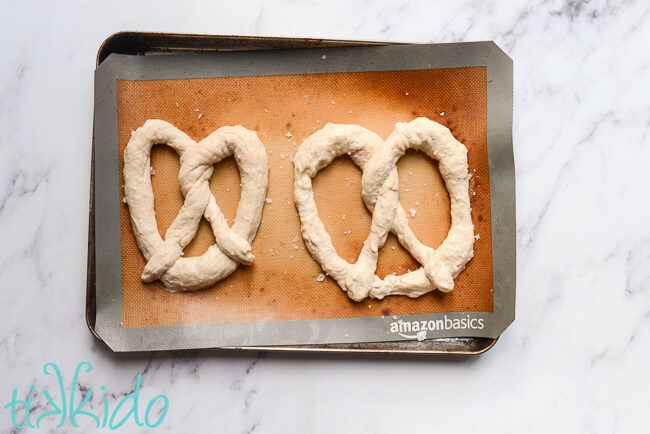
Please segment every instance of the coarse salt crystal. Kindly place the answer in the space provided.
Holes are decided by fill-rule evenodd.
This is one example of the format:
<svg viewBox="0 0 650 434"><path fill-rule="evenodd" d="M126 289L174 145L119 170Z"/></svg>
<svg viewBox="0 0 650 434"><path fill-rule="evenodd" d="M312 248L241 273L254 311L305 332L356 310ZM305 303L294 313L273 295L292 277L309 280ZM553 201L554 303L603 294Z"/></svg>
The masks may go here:
<svg viewBox="0 0 650 434"><path fill-rule="evenodd" d="M422 341L426 339L426 330L421 330L423 331L419 331L416 335L418 341Z"/></svg>
<svg viewBox="0 0 650 434"><path fill-rule="evenodd" d="M268 198L267 197L266 202L270 204L271 202L272 204L272 199Z"/></svg>
<svg viewBox="0 0 650 434"><path fill-rule="evenodd" d="M417 211L415 209L411 208L410 210L410 214L412 218L414 218L416 214Z"/></svg>
<svg viewBox="0 0 650 434"><path fill-rule="evenodd" d="M474 240L479 240L480 239L480 235L478 234L476 234L474 238L476 239Z"/></svg>
<svg viewBox="0 0 650 434"><path fill-rule="evenodd" d="M294 235L293 242L298 242L300 238L298 238L300 237L296 235L295 237Z"/></svg>
<svg viewBox="0 0 650 434"><path fill-rule="evenodd" d="M408 97L409 93L410 92L405 92L405 96L406 94Z"/></svg>
<svg viewBox="0 0 650 434"><path fill-rule="evenodd" d="M440 115L440 116L444 116L445 114L445 112L441 112Z"/></svg>
<svg viewBox="0 0 650 434"><path fill-rule="evenodd" d="M155 170L152 168L154 167L150 167L150 175L155 175Z"/></svg>
<svg viewBox="0 0 650 434"><path fill-rule="evenodd" d="M203 116L203 114L201 113L198 115L198 119L201 119Z"/></svg>
<svg viewBox="0 0 650 434"><path fill-rule="evenodd" d="M345 220L346 219L346 215L344 213L341 218L343 219L341 220Z"/></svg>
<svg viewBox="0 0 650 434"><path fill-rule="evenodd" d="M194 109L194 112L199 112L200 110L198 107Z"/></svg>
<svg viewBox="0 0 650 434"><path fill-rule="evenodd" d="M123 197L122 201L124 201L122 202L126 204L127 202L126 197Z"/></svg>
<svg viewBox="0 0 650 434"><path fill-rule="evenodd" d="M294 250L297 250L298 248L298 246L296 245L294 245Z"/></svg>
<svg viewBox="0 0 650 434"><path fill-rule="evenodd" d="M320 274L316 277L316 281L321 282L325 280L325 275L321 274Z"/></svg>
<svg viewBox="0 0 650 434"><path fill-rule="evenodd" d="M326 55L323 55L322 58L324 61L326 59Z"/></svg>
<svg viewBox="0 0 650 434"><path fill-rule="evenodd" d="M415 204L417 206L419 206L420 203L416 201Z"/></svg>
<svg viewBox="0 0 650 434"><path fill-rule="evenodd" d="M333 100L332 99L331 104L335 104L335 101Z"/></svg>
<svg viewBox="0 0 650 434"><path fill-rule="evenodd" d="M289 132L288 132L284 135L289 138L290 137L292 137L292 134Z"/></svg>

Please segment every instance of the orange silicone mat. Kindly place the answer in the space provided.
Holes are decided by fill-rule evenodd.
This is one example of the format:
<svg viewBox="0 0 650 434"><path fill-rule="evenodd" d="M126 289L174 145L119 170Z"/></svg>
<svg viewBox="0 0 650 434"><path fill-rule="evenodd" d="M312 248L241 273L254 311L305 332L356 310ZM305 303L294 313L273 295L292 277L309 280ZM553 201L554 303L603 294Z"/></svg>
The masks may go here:
<svg viewBox="0 0 650 434"><path fill-rule="evenodd" d="M140 278L145 262L134 240L127 206L120 201L123 298L122 327L212 323L300 320L469 311L484 312L493 311L490 193L487 147L487 82L485 67L447 69L141 81L118 81L117 94L120 182L122 186L123 152L133 131L149 119L164 119L199 141L223 125L241 125L256 132L267 149L269 161L269 185L264 213L253 247L255 258L253 266L240 266L231 276L202 291L169 294L159 281L144 284ZM478 238L474 246L475 255L456 281L453 292L445 294L435 291L415 299L392 295L383 300L351 301L332 279L315 280L322 271L302 244L299 219L293 201L293 167L291 158L302 140L328 123L359 124L386 138L398 122L407 122L422 115L448 126L456 137L468 147L472 216ZM371 217L361 199L361 172L348 157L340 157L316 176L313 185L320 215L340 256L354 263L368 233ZM398 163L400 178L400 200L405 209L418 211L409 223L417 236L428 246L437 247L445 238L450 227L449 199L435 162L419 152L409 151ZM152 151L153 183L157 224L163 237L184 201L176 180L180 164L173 149L158 145ZM229 223L233 222L239 197L239 174L233 157L218 164L211 182L212 192ZM379 257L377 274L382 277L390 273L402 274L419 266L391 234ZM185 251L185 257L201 255L214 240L209 224L203 219L196 237Z"/></svg>

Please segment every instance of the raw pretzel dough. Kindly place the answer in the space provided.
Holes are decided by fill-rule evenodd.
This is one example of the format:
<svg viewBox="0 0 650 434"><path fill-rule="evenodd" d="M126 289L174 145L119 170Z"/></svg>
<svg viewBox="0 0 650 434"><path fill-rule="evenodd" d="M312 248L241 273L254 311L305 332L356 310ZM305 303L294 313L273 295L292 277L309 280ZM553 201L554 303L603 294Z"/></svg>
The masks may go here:
<svg viewBox="0 0 650 434"><path fill-rule="evenodd" d="M312 256L353 300L359 301L368 296L380 299L389 294L400 294L415 298L435 289L447 292L453 289L453 282L473 256L474 233L469 202L469 179L466 147L455 139L447 128L426 118L419 118L409 123L398 123L394 131L385 142L377 135L359 126L329 124L306 139L299 148L295 157L295 177L294 198L301 220L303 239ZM347 152L363 172L362 194L365 204L373 214L370 232L356 263L351 264L339 257L318 215L312 189L311 179L335 158ZM452 224L448 236L437 250L423 245L415 236L408 225L407 216L398 199L399 181L395 164L408 148L423 150L430 158L438 159L440 171L450 195ZM387 275L383 280L375 275L378 251L384 244L389 230L396 234L400 242L424 267L400 276Z"/></svg>
<svg viewBox="0 0 650 434"><path fill-rule="evenodd" d="M144 125L135 131L124 152L124 168L125 196L136 241L147 262L141 278L146 283L160 278L167 290L174 291L196 290L208 287L231 274L240 263L250 265L254 259L251 243L255 236L260 222L268 181L268 165L265 149L255 133L240 126L220 128L198 143L168 122L160 120L147 120ZM150 151L154 144L167 144L179 154L181 164L178 179L185 201L177 216L167 231L163 240L159 234L154 211L154 201L150 170ZM209 181L213 172L213 165L233 154L240 171L242 189L241 196L233 226L229 227L210 190ZM216 241L202 256L182 259L183 250L195 236L202 215L211 225Z"/></svg>

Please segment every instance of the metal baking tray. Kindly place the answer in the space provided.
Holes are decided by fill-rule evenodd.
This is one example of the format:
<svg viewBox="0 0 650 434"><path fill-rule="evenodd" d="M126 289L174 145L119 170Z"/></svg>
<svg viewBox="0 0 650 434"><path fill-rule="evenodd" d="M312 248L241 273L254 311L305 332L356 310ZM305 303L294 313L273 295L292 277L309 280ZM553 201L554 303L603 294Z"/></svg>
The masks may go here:
<svg viewBox="0 0 650 434"><path fill-rule="evenodd" d="M296 48L316 48L349 46L392 45L385 42L297 38L256 37L252 36L230 36L137 32L119 32L105 39L98 52L96 62L97 66L112 53L146 55L166 53L196 53L222 51L251 50L266 50ZM456 337L414 341L342 344L305 345L287 346L217 347L213 349L226 350L278 351L288 352L369 353L394 354L441 354L474 355L480 354L491 348L498 339L466 337ZM86 320L89 330L98 340L103 341L95 330L96 311L95 261L94 169L91 169L91 179L89 215L87 284L86 299ZM95 145L93 140L92 150L93 168L94 164Z"/></svg>

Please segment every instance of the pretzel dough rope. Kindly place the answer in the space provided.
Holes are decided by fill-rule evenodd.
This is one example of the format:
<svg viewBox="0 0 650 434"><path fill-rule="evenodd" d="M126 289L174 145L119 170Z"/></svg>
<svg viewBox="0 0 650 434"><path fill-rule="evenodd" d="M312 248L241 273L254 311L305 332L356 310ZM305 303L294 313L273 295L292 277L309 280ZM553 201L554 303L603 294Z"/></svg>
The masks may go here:
<svg viewBox="0 0 650 434"><path fill-rule="evenodd" d="M144 125L135 131L125 150L124 163L125 196L136 241L147 262L142 275L143 281L148 282L159 279L169 291L197 290L207 287L231 274L240 263L250 265L253 259L251 243L255 236L260 222L268 180L268 165L265 149L255 133L240 126L220 128L198 143L169 123L161 120L147 120ZM150 170L150 149L157 144L166 144L173 148L180 157L181 166L178 177L181 191L186 200L167 232L164 241L159 234L154 209L154 201ZM213 165L233 154L239 169L242 187L241 196L233 226L229 227L210 190L209 181L213 172ZM202 256L182 259L183 250L195 236L202 215L211 225L216 241Z"/></svg>
<svg viewBox="0 0 650 434"><path fill-rule="evenodd" d="M474 240L469 203L467 149L453 137L447 128L425 118L419 118L408 124L399 123L385 144L379 136L359 126L329 124L303 142L295 155L295 200L301 220L303 237L312 256L353 300L359 301L367 296L380 299L389 294L398 294L416 297L437 288L445 292L453 290L453 281L472 257ZM364 202L374 217L369 236L356 263L351 265L338 256L318 215L313 195L311 180L320 169L345 152L349 153L355 163L363 172L362 191ZM440 170L450 193L452 217L452 226L448 236L437 251L422 244L410 229L405 211L398 201L397 192L399 188L396 163L409 147L422 150L431 157L440 160ZM386 227L395 233L401 243L424 267L400 276L387 275L383 280L375 275L378 252L385 242L387 234Z"/></svg>

